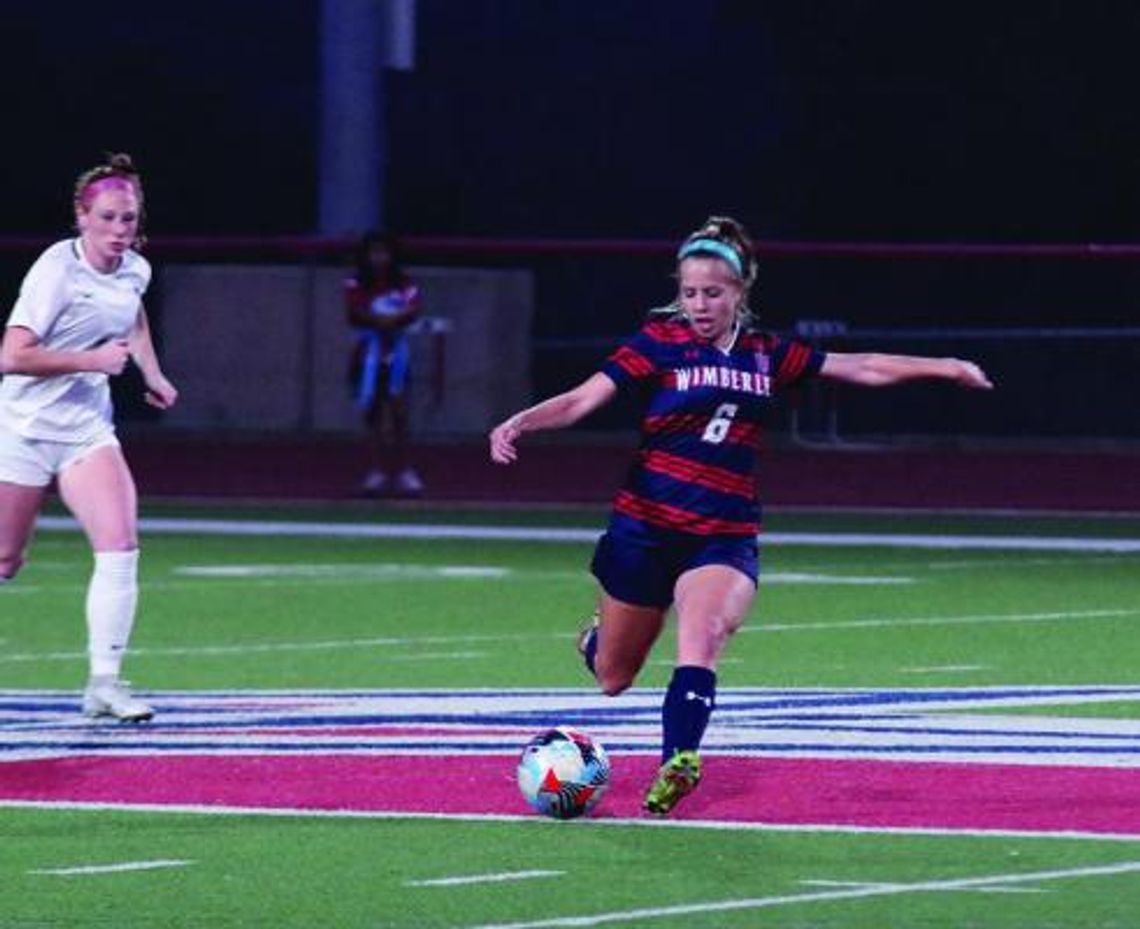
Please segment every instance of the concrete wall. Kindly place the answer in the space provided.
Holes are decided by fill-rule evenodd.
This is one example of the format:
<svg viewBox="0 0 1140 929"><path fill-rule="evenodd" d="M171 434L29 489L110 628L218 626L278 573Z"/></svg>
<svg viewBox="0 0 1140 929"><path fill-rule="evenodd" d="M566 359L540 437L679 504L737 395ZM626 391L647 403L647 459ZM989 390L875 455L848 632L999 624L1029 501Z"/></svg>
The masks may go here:
<svg viewBox="0 0 1140 929"><path fill-rule="evenodd" d="M171 428L288 431L340 431L360 429L359 414L351 405L346 375L353 334L347 326L341 295L342 268L289 265L172 265L161 269L163 364L181 392L179 404L164 416L164 424ZM531 400L530 346L534 288L530 271L414 267L409 271L422 289L426 322L413 336L412 429L415 437L480 434L505 414Z"/></svg>

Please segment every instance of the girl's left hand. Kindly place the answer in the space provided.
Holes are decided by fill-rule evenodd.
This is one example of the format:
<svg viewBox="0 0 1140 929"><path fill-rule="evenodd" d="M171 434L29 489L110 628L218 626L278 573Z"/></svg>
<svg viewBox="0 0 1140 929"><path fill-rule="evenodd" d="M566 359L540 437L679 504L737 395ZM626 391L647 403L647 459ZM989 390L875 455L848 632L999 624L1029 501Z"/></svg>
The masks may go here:
<svg viewBox="0 0 1140 929"><path fill-rule="evenodd" d="M954 359L957 366L953 380L962 386L977 389L992 389L994 385L982 369L975 363L958 359Z"/></svg>
<svg viewBox="0 0 1140 929"><path fill-rule="evenodd" d="M145 402L158 409L167 409L174 405L178 398L178 391L165 376L159 375L146 380Z"/></svg>

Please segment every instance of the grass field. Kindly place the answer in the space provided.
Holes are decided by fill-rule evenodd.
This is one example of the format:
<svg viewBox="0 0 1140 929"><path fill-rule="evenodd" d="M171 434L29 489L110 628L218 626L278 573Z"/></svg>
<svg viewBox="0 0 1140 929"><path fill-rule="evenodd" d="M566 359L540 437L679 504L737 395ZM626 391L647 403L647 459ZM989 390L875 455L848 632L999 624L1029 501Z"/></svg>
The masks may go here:
<svg viewBox="0 0 1140 929"><path fill-rule="evenodd" d="M0 807L0 923L1 927L467 927L496 925L681 927L1064 927L1134 929L1140 909L1140 837L1135 810L1115 830L1011 829L984 819L1005 788L978 799L975 825L907 829L852 822L766 823L767 796L749 794L732 772L749 760L882 759L857 741L837 755L827 744L781 756L768 728L738 753L714 716L709 778L690 802L728 792L745 816L650 822L627 812L616 781L649 762L635 727L614 730L615 793L589 821L545 822L509 805L496 815L439 816L430 808L300 811L292 801L280 813L189 802L181 806L11 802ZM77 741L73 708L22 716L19 707L76 693L84 675L81 611L89 555L78 533L47 523L18 582L0 588L0 765L0 804L17 773L51 755L76 783L145 752L131 741L174 737L163 702L251 692L387 693L510 692L525 704L530 690L584 700L592 693L573 652L573 635L594 600L586 563L602 514L584 510L435 512L418 508L150 507L146 513L142 605L128 674L160 709L155 723L132 730L99 726ZM1100 726L1115 748L1099 769L1139 779L1140 519L776 513L768 521L761 596L720 671L721 685L744 701L772 692L785 701L814 691L969 695L968 702L934 707L946 719L1024 720L1063 746L1081 726ZM500 746L474 760L469 789L511 777L514 750ZM672 639L665 637L632 698L653 701L669 675ZM408 781L430 780L436 765L462 751L396 752ZM70 734L39 759L20 754L20 739L58 725ZM998 688L1058 688L1055 696L981 704ZM861 800L887 804L907 786L876 782ZM1051 800L1090 808L1098 798L1064 793L1057 781ZM523 531L517 539L478 531L487 525ZM383 750L368 748L363 763L390 764ZM260 777L271 794L276 770L268 765ZM1006 812L1019 801L1013 773ZM835 808L820 787L820 811ZM436 526L436 536L406 526Z"/></svg>

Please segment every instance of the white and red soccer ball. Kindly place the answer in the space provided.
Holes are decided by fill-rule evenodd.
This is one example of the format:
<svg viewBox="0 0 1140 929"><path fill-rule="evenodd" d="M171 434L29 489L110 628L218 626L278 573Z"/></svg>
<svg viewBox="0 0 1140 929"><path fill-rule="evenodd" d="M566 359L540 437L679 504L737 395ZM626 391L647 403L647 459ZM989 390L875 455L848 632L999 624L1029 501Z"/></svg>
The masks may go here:
<svg viewBox="0 0 1140 929"><path fill-rule="evenodd" d="M567 727L557 727L543 731L530 740L524 748L517 767L517 780L522 795L533 809L543 815L558 819L572 819L589 812L600 800L609 785L610 764L603 746L584 733Z"/></svg>

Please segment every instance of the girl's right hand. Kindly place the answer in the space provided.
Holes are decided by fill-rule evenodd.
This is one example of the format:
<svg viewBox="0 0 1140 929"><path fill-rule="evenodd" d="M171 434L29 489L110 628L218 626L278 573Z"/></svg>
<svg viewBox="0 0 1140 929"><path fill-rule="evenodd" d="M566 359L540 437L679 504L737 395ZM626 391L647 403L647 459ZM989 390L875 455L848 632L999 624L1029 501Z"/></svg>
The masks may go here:
<svg viewBox="0 0 1140 929"><path fill-rule="evenodd" d="M515 442L521 431L512 417L494 428L490 434L490 456L493 461L500 464L508 464L514 462L517 457Z"/></svg>
<svg viewBox="0 0 1140 929"><path fill-rule="evenodd" d="M113 376L121 374L125 368L130 356L127 340L123 339L112 339L91 350L92 354L93 370Z"/></svg>

